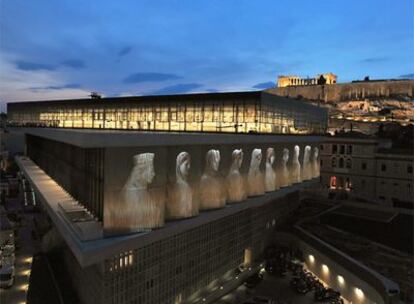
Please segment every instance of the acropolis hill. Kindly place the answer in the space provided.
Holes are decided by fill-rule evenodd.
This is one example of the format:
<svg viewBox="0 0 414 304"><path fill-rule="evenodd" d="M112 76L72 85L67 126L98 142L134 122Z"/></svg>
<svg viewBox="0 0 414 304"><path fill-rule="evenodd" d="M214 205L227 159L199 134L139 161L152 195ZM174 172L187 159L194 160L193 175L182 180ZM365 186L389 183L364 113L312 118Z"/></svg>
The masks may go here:
<svg viewBox="0 0 414 304"><path fill-rule="evenodd" d="M304 100L309 102L316 103L329 109L329 131L333 132L336 130L357 130L366 133L375 133L378 129L379 124L384 123L397 123L403 125L414 124L414 80L373 80L369 81L359 81L348 83L317 85L292 86L273 88L266 90L266 91L277 95Z"/></svg>
<svg viewBox="0 0 414 304"><path fill-rule="evenodd" d="M303 98L316 101L323 101L329 103L336 103L342 101L355 100L359 100L367 98L386 98L398 96L402 96L413 97L414 89L414 80L391 80L377 81L364 81L348 83L344 83L324 85L292 86L274 88L267 90L277 95L293 98Z"/></svg>

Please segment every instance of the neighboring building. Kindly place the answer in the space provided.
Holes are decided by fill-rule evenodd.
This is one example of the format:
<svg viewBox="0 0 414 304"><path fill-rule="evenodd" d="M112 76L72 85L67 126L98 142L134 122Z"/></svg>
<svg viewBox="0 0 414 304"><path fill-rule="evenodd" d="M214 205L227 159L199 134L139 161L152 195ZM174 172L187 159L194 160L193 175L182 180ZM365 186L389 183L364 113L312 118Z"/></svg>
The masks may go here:
<svg viewBox="0 0 414 304"><path fill-rule="evenodd" d="M353 199L360 199L377 203L382 205L412 209L414 208L414 198L413 194L414 178L413 172L414 158L412 152L393 149L390 141L378 140L370 137L354 133L345 137L339 136L328 138L321 144L320 153L321 176L322 184L333 194L337 194L341 197Z"/></svg>
<svg viewBox="0 0 414 304"><path fill-rule="evenodd" d="M288 76L278 76L278 87L299 86L317 85L320 84L333 84L337 83L337 77L335 74L331 73L327 73L323 74L318 74L316 77L312 78L300 78L302 77L292 75Z"/></svg>
<svg viewBox="0 0 414 304"><path fill-rule="evenodd" d="M265 159L271 156L267 148L273 148L276 156L276 176L283 176L286 171L282 161L283 149L289 149L291 157L287 168L300 168L294 160L293 151L300 149L299 161L306 170L312 168L314 177L319 175L314 166L303 166L304 151L318 147L326 127L326 111L321 108L255 92L249 93L204 94L99 99L8 104L9 115L14 125L26 128L9 128L26 133L26 155L15 157L18 165L31 185L55 227L64 240L66 268L82 303L204 303L203 296L217 289L221 278L232 275L238 266L257 267L264 249L273 240L272 233L299 205L299 190L317 184L313 178L280 189L264 193L263 174ZM230 200L229 187L236 187L241 195ZM223 134L230 131L244 133L258 132L283 134ZM312 153L310 158L314 165L317 161ZM184 162L191 160L191 166L183 166ZM181 194L186 195L184 200L177 199ZM193 133L167 131L199 131ZM189 201L191 212L186 214ZM173 209L174 204L185 208ZM136 129L154 131L143 132Z"/></svg>

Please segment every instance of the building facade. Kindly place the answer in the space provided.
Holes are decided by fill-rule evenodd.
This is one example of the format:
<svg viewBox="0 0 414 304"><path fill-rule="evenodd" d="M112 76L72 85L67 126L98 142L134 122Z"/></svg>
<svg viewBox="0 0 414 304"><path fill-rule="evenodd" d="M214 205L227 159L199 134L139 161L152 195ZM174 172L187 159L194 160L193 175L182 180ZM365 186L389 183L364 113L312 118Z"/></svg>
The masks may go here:
<svg viewBox="0 0 414 304"><path fill-rule="evenodd" d="M263 251L270 241L271 232L295 210L299 203L299 190L315 183L312 178L317 172L303 179L305 170L309 169L304 152L319 146L320 136L283 136L216 134L170 134L164 133L146 134L135 131L66 130L42 128L26 129L27 143L27 156L17 158L19 166L34 189L57 230L65 241L65 263L82 303L204 303L203 296L218 289L226 276L236 280L234 270L241 265L253 267L260 260ZM243 151L243 156L239 169L242 185L248 191L236 202L229 199L230 193L225 193L222 207L206 205L201 194L202 183L209 165L208 155L211 150L220 151L220 161L215 177L220 183L203 184L209 191L209 198L224 192L216 189L222 184L230 187L229 176L233 176L235 150ZM169 218L167 211L175 199L169 195L169 189L178 183L176 158L185 150L191 156L191 165L187 181L192 189L192 201L198 208L196 215L178 218ZM141 195L130 204L123 199L122 192L132 189L127 184L136 169L132 164L135 156L154 153L153 179L145 191L146 195ZM276 186L271 190L264 191L267 158L259 158L258 167L255 164L258 151L267 151L271 147L275 157L274 170L276 176L283 176L285 170L296 171L299 175L285 185ZM142 227L134 221L129 222L128 213L139 219L140 212L145 212L146 219L158 218L159 212L142 207L148 202L155 205L163 203L163 218L150 227ZM282 159L287 150L290 160L285 164ZM133 189L135 193L142 193L142 188ZM301 152L295 156L296 147ZM257 168L257 172L253 175L253 167ZM165 198L162 202L153 198ZM291 179L296 174L288 174ZM310 160L317 160L311 155Z"/></svg>
<svg viewBox="0 0 414 304"><path fill-rule="evenodd" d="M65 101L56 101L8 104L11 127L26 135L25 156L16 157L17 163L64 243L65 266L82 303L206 303L206 296L219 289L224 280L237 280L234 270L243 264L247 272L259 262L264 248L269 244L272 231L299 205L299 190L314 185L319 172L317 147L326 128L326 110L268 94L248 93L200 94ZM261 134L241 134L237 133L265 133Z"/></svg>
<svg viewBox="0 0 414 304"><path fill-rule="evenodd" d="M335 74L331 73L327 73L323 74L319 74L315 76L317 77L311 78L304 78L297 76L293 75L285 76L283 75L278 77L278 82L277 80L278 87L299 86L305 86L323 84L333 84L337 83L337 77Z"/></svg>
<svg viewBox="0 0 414 304"><path fill-rule="evenodd" d="M126 129L131 130L159 131L199 132L244 133L297 134L319 134L325 132L327 115L326 111L308 104L264 92L237 92L235 93L219 93L164 96L150 96L68 100L37 102L24 102L8 104L8 114L9 124L17 126L51 127L62 128Z"/></svg>
<svg viewBox="0 0 414 304"><path fill-rule="evenodd" d="M405 151L398 151L392 148L390 142L373 139L363 138L349 138L333 137L328 139L321 144L321 176L322 184L332 193L341 194L346 197L365 200L388 206L412 209L414 205L413 187L414 183L413 169L414 159L412 153Z"/></svg>

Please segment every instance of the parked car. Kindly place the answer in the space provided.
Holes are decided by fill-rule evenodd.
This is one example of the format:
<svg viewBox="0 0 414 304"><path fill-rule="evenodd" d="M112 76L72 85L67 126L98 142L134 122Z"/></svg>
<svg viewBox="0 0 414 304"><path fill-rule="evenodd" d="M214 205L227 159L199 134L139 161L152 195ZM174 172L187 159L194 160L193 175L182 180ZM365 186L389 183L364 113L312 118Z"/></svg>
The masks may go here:
<svg viewBox="0 0 414 304"><path fill-rule="evenodd" d="M4 266L0 268L0 287L3 288L7 288L11 287L14 283L15 271L15 267L12 265L4 265Z"/></svg>

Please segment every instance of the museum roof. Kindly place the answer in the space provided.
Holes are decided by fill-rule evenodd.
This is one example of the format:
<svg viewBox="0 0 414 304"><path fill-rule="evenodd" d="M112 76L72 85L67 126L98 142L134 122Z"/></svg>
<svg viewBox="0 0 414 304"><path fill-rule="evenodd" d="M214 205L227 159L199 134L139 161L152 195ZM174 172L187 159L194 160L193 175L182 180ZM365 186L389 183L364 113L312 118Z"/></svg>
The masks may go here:
<svg viewBox="0 0 414 304"><path fill-rule="evenodd" d="M114 97L94 98L72 99L51 100L35 101L24 101L8 103L8 107L16 107L40 105L46 106L51 105L68 105L83 104L87 103L92 105L97 104L110 104L110 105L122 103L140 103L163 102L175 102L198 101L215 100L219 99L226 100L237 98L260 99L262 91L245 91L243 92L230 92L208 93L179 94L173 95L157 95L135 96Z"/></svg>

